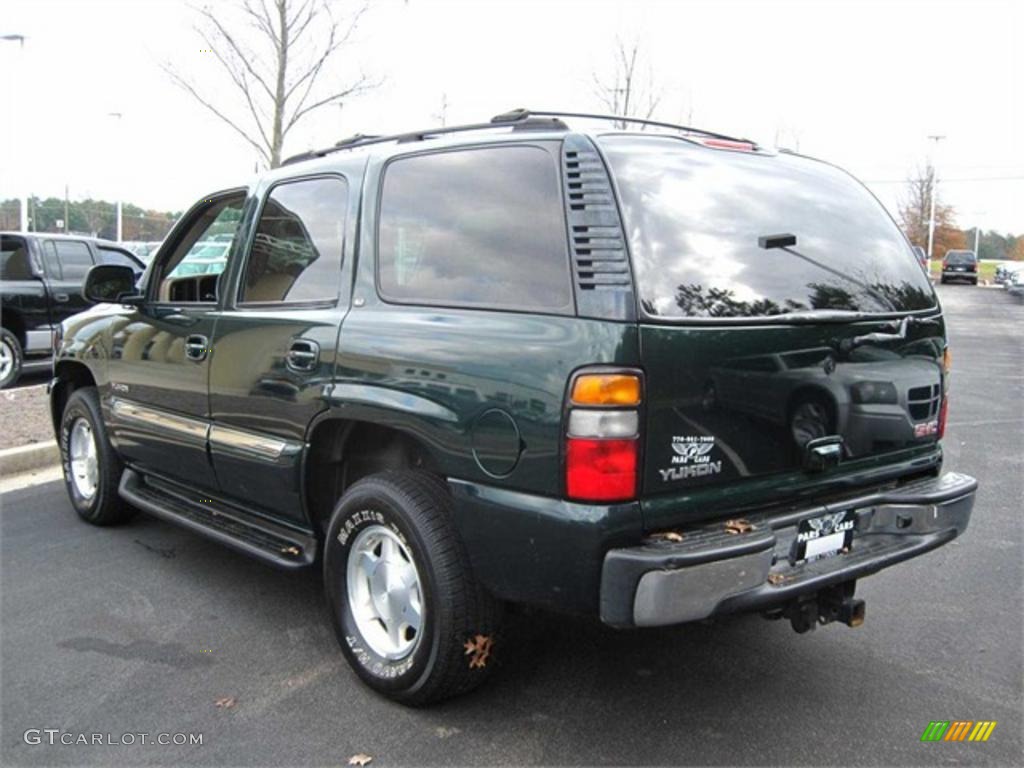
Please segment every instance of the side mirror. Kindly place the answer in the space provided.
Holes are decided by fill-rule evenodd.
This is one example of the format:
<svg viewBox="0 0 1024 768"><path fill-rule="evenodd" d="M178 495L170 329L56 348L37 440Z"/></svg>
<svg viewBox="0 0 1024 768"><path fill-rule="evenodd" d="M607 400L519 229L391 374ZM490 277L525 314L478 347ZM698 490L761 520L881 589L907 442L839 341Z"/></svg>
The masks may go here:
<svg viewBox="0 0 1024 768"><path fill-rule="evenodd" d="M83 292L85 299L93 303L118 303L134 305L141 303L143 297L136 291L136 276L134 270L130 267L122 265L108 265L95 265L88 272L83 285Z"/></svg>

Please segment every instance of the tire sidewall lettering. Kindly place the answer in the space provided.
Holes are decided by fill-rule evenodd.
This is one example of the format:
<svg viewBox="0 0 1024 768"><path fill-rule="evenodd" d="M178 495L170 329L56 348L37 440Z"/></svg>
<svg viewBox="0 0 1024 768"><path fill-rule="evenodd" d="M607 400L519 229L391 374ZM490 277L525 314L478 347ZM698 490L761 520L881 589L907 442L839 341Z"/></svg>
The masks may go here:
<svg viewBox="0 0 1024 768"><path fill-rule="evenodd" d="M70 461L70 438L72 426L79 418L84 418L95 431L95 427L86 409L77 403L73 403L66 408L61 421L60 444L59 442L62 468L66 487L73 505L79 510L87 513L91 511L98 502L103 492L102 477L95 493L90 503L80 496L72 479L72 473ZM98 459L103 462L102 456L97 445Z"/></svg>
<svg viewBox="0 0 1024 768"><path fill-rule="evenodd" d="M391 661L379 656L365 645L351 616L347 601L347 561L349 546L360 530L371 525L382 525L395 534L408 551L417 557L416 551L410 543L409 538L394 520L394 515L367 506L359 508L347 516L340 524L332 539L342 550L337 562L336 576L339 585L337 599L344 601L342 624L344 632L345 643L352 656L366 672L380 680L396 681L413 671L428 651L430 643L422 642L406 657L397 661ZM417 561L417 568L424 567Z"/></svg>

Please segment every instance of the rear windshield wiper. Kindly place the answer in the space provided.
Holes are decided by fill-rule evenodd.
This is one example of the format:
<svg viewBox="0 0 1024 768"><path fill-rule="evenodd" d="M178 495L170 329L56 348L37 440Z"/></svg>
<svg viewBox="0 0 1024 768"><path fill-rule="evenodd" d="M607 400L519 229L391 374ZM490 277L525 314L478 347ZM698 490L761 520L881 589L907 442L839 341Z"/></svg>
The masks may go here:
<svg viewBox="0 0 1024 768"><path fill-rule="evenodd" d="M790 254L820 269L857 286L875 299L883 306L887 307L892 311L896 311L896 307L889 299L867 284L837 269L833 268L799 252L795 248L797 237L790 233L781 233L758 237L758 247L767 250L780 250Z"/></svg>

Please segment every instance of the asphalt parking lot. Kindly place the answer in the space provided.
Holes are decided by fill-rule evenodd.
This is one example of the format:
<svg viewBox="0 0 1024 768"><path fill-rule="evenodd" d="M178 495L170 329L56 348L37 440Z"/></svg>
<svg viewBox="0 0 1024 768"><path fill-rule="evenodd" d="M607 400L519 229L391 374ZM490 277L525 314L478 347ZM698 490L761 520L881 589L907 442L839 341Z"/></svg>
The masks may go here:
<svg viewBox="0 0 1024 768"><path fill-rule="evenodd" d="M856 630L834 625L800 637L785 624L752 616L662 630L618 632L587 622L531 613L512 616L498 676L480 692L429 710L407 710L369 693L347 668L335 644L316 574L284 575L160 521L141 516L126 527L101 531L78 522L58 482L5 495L0 514L0 656L2 680L0 764L14 765L342 765L357 752L371 755L377 765L674 764L1020 764L1022 760L1022 499L1024 495L1024 306L1001 290L941 285L954 353L954 388L946 445L947 467L975 475L982 483L972 524L964 537L929 555L862 581L857 594L867 600L867 622ZM25 730L50 728L72 733L203 733L202 746L25 744ZM996 720L998 725L987 743L920 743L921 734L931 720Z"/></svg>

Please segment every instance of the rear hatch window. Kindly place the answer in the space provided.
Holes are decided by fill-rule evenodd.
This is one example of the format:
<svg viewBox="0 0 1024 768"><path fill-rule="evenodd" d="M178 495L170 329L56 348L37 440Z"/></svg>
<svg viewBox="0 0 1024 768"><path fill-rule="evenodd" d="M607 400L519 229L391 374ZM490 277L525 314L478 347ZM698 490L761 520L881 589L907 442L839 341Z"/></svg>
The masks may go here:
<svg viewBox="0 0 1024 768"><path fill-rule="evenodd" d="M638 326L646 386L642 503L645 525L654 530L690 519L731 513L745 494L752 503L776 502L864 481L867 474L898 462L915 462L935 449L941 398L944 327L937 309L903 321L898 315L935 307L933 290L910 247L879 203L857 181L828 164L793 156L770 156L706 148L673 138L615 136L602 140L618 186L644 316ZM758 238L783 234L796 236L795 246L762 249ZM817 461L824 445L839 456L827 469Z"/></svg>
<svg viewBox="0 0 1024 768"><path fill-rule="evenodd" d="M775 156L710 149L673 137L612 135L599 139L618 185L642 307L650 318L762 317L819 309L888 313L928 309L935 305L934 293L902 234L875 198L848 174L826 163L784 154ZM777 234L794 234L797 243L789 247L762 248L758 239Z"/></svg>
<svg viewBox="0 0 1024 768"><path fill-rule="evenodd" d="M946 257L946 262L949 264L958 265L971 264L975 263L976 259L975 254L969 251L950 251Z"/></svg>

